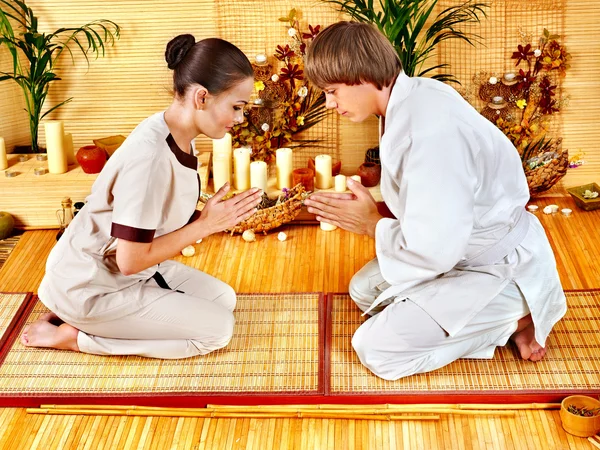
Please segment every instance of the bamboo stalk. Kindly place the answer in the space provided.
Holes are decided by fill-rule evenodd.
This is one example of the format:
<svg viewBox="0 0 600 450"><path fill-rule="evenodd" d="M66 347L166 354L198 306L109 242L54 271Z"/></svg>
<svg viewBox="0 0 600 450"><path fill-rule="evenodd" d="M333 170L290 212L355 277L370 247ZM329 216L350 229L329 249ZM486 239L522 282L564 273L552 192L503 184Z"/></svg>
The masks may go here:
<svg viewBox="0 0 600 450"><path fill-rule="evenodd" d="M600 441L600 436L598 435L596 435L592 437L588 437L588 441L589 441L596 447L600 449L600 443L597 441Z"/></svg>
<svg viewBox="0 0 600 450"><path fill-rule="evenodd" d="M70 415L74 414L81 415L124 416L151 417L149 416L170 417L222 418L256 418L260 419L275 418L304 418L327 419L370 420L400 421L401 420L440 420L439 415L410 415L388 414L358 414L348 413L336 414L328 412L319 412L315 411L307 412L294 411L286 412L264 412L260 413L252 412L219 412L210 410L204 411L166 410L148 410L136 409L132 410L120 409L65 409L51 408L47 409L37 408L29 408L25 411L29 414L62 415Z"/></svg>
<svg viewBox="0 0 600 450"><path fill-rule="evenodd" d="M350 409L354 410L375 408L378 409L408 410L416 408L425 409L445 409L468 410L533 410L560 409L560 403L525 403L521 404L384 404L362 405L334 404L294 405L255 405L251 407L259 409L282 408L297 408L308 409L312 408L325 410L330 409ZM208 404L207 408L224 409L241 408L237 405L224 405Z"/></svg>

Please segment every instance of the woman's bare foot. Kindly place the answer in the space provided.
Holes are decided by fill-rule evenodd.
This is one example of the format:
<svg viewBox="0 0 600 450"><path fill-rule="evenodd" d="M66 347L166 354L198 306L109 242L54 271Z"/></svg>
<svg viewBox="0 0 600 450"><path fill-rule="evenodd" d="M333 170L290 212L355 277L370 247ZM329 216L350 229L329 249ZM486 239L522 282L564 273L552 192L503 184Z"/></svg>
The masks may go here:
<svg viewBox="0 0 600 450"><path fill-rule="evenodd" d="M518 348L520 355L524 360L537 361L541 360L546 355L546 349L539 344L535 339L535 330L531 315L528 315L519 320L516 332L511 337L511 338Z"/></svg>
<svg viewBox="0 0 600 450"><path fill-rule="evenodd" d="M65 350L80 351L77 342L77 338L79 330L64 322L57 326L51 322L61 321L54 313L45 313L38 320L25 327L21 337L21 343L26 346L31 347L41 347Z"/></svg>

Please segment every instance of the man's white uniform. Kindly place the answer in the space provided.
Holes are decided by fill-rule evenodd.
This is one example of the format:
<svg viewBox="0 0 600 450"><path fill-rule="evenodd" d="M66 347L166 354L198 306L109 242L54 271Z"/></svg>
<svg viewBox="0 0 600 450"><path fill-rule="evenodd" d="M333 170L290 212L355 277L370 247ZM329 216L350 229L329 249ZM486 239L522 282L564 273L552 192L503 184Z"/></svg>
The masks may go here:
<svg viewBox="0 0 600 450"><path fill-rule="evenodd" d="M380 144L380 156L382 165L381 192L386 204L397 219L381 218L376 227L376 258L355 275L350 286L350 294L362 310L374 315L359 328L353 338L353 344L362 363L381 378L394 379L439 368L461 357L492 358L495 347L504 345L516 329L517 321L531 312L537 342L543 346L553 326L566 313L566 300L560 284L553 253L543 229L537 218L523 209L530 195L518 153L505 135L472 107L451 87L431 79L408 77L402 72L395 82L386 111L385 131Z"/></svg>
<svg viewBox="0 0 600 450"><path fill-rule="evenodd" d="M124 355L131 354L161 358L182 358L206 353L226 345L232 337L234 321L232 313L236 300L235 292L230 286L204 273L174 261L167 261L130 276L121 274L116 262L117 239L147 243L158 237L175 231L197 217L196 207L200 191L196 157L178 147L171 136L162 112L150 117L137 126L118 151L113 154L95 182L83 208L74 219L50 254L46 266L46 273L39 289L40 300L63 320L79 329L78 346L82 352L109 355Z"/></svg>

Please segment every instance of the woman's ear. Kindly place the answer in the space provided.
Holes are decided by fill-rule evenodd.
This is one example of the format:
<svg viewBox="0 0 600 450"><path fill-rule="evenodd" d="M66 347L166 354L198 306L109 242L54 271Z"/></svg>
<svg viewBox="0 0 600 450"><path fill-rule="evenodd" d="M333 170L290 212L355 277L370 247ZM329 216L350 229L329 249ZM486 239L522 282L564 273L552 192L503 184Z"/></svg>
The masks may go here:
<svg viewBox="0 0 600 450"><path fill-rule="evenodd" d="M194 106L196 110L204 110L206 104L206 100L209 95L207 89L200 85L194 89L193 96Z"/></svg>

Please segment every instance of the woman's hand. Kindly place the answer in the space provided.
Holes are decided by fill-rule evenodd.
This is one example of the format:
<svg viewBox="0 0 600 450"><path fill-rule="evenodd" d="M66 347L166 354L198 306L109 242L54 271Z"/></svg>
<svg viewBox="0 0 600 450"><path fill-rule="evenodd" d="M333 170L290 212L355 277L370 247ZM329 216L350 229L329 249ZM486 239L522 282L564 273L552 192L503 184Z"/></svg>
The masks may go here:
<svg viewBox="0 0 600 450"><path fill-rule="evenodd" d="M258 188L253 188L236 195L228 200L222 200L230 189L229 183L226 183L205 205L198 220L211 234L225 230L233 227L242 221L248 218L256 212L256 206L260 203L262 196L262 190Z"/></svg>
<svg viewBox="0 0 600 450"><path fill-rule="evenodd" d="M313 213L317 215L317 220L326 222L357 234L366 234L374 238L377 223L382 217L379 213L376 203L369 191L365 187L351 179L348 178L347 185L353 194L339 193L333 193L325 192L313 194L304 202L308 208L308 212Z"/></svg>

